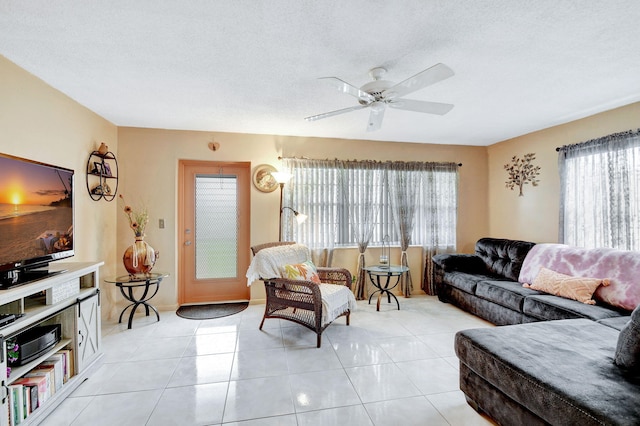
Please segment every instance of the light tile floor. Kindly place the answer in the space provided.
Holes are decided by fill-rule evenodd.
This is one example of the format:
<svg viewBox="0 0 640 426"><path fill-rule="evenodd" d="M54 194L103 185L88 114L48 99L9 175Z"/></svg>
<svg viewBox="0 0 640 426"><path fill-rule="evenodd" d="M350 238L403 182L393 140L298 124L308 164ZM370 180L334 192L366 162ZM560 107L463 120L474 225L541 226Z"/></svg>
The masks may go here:
<svg viewBox="0 0 640 426"><path fill-rule="evenodd" d="M241 313L220 319L196 321L180 318L173 312L161 312L161 322L153 317L136 316L132 330L114 322L103 322L104 364L44 421L43 425L136 425L249 425L253 426L362 425L488 425L493 424L468 406L458 384L458 362L452 345L455 332L465 328L492 327L489 323L429 296L415 296L408 299L400 297L401 311L383 302L380 313L365 301L358 301L358 310L351 314L351 327L341 317L324 332L322 349L315 348L316 334L292 322L267 319L262 332L258 328L265 305L251 305Z"/></svg>

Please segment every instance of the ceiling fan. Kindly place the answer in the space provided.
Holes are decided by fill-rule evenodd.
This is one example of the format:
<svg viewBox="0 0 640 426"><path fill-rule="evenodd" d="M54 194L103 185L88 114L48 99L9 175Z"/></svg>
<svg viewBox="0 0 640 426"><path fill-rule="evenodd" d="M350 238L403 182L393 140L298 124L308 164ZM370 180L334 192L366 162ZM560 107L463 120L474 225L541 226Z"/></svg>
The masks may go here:
<svg viewBox="0 0 640 426"><path fill-rule="evenodd" d="M367 131L377 131L381 126L385 110L387 106L392 108L430 114L444 115L452 109L454 105L450 104L406 99L402 97L453 76L455 72L443 64L439 63L397 84L382 79L387 70L381 67L371 69L369 74L374 80L358 88L336 77L324 77L319 79L328 82L341 92L356 97L359 104L351 107L312 116L306 117L306 121L313 121L365 108L372 108L367 126Z"/></svg>

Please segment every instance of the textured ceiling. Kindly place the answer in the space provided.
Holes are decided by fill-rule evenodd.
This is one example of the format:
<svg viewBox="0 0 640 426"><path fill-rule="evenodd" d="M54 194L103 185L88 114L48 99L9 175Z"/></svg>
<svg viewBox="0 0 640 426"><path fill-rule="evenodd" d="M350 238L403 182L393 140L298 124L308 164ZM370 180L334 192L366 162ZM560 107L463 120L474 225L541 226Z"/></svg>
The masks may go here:
<svg viewBox="0 0 640 426"><path fill-rule="evenodd" d="M0 2L0 54L120 127L124 126L451 144L486 145L593 114L640 100L640 3L636 0L439 0L349 0L189 0L32 1L4 0ZM381 65L389 70L384 79L399 82L437 63L444 63L455 71L455 76L412 94L406 98L456 104L454 109L443 117L387 108L381 130L367 133L368 108L313 122L304 121L303 117L356 105L357 99L339 92L318 77L336 76L358 87L370 81L368 70Z"/></svg>

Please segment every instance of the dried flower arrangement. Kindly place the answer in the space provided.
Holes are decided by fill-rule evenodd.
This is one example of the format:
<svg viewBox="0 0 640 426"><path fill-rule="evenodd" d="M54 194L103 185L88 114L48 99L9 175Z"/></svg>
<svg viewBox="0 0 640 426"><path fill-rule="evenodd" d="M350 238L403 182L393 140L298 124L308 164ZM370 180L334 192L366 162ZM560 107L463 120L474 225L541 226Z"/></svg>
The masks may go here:
<svg viewBox="0 0 640 426"><path fill-rule="evenodd" d="M145 237L145 228L149 221L149 216L148 212L146 208L136 211L133 210L131 206L124 204L123 210L128 217L129 221L130 227L133 230L136 237ZM120 194L119 197L124 203L124 198L122 194Z"/></svg>

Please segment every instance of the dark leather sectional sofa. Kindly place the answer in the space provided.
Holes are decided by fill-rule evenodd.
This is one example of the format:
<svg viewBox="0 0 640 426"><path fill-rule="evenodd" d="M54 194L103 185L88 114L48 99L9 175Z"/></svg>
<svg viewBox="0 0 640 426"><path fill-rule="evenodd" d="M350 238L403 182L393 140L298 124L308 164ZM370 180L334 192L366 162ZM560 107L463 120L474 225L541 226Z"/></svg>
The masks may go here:
<svg viewBox="0 0 640 426"><path fill-rule="evenodd" d="M474 254L441 254L433 257L435 281L438 296L441 301L451 303L497 325L506 325L560 319L583 318L598 320L619 318L612 323L619 323L620 327L626 323L629 313L603 304L589 305L576 301L543 293L524 287L518 281L524 260L535 243L508 239L483 238L477 241Z"/></svg>
<svg viewBox="0 0 640 426"><path fill-rule="evenodd" d="M501 425L625 425L640 424L640 380L631 377L613 362L620 330L628 324L631 312L601 303L590 305L525 288L518 281L523 262L535 243L514 240L483 238L477 242L475 254L451 254L437 255L433 258L436 286L440 300L454 304L501 327L465 330L456 335L455 348L460 361L460 387L472 407L487 414Z"/></svg>

